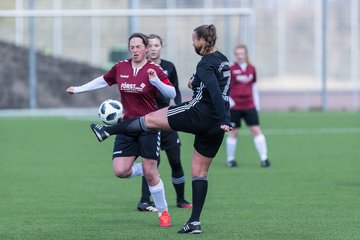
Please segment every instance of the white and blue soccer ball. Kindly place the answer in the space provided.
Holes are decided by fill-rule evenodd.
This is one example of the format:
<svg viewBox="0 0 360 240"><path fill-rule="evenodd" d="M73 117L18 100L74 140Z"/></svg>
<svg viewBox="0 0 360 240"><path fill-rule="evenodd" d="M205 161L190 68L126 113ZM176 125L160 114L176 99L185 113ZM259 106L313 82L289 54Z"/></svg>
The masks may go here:
<svg viewBox="0 0 360 240"><path fill-rule="evenodd" d="M101 103L101 104L98 111L100 119L106 124L110 125L114 125L120 122L122 119L124 115L124 110L123 106L119 101L110 99L108 99Z"/></svg>

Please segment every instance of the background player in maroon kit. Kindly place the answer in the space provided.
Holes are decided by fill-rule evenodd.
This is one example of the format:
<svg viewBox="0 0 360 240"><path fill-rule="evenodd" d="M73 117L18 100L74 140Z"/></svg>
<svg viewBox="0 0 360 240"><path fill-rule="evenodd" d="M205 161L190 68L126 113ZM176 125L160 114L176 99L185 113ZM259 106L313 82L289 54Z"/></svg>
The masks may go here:
<svg viewBox="0 0 360 240"><path fill-rule="evenodd" d="M172 177L172 181L176 194L176 205L180 208L191 208L192 204L185 200L185 178L180 156L180 149L181 143L177 132L173 131L161 131L161 143L160 145L161 149L165 151L171 168ZM173 99L176 105L181 105L181 94L179 88L177 72L173 63L169 61L160 58L163 45L161 37L155 34L149 34L149 51L148 56L151 61L161 66L170 81L175 88L176 92L176 97ZM139 211L157 211L155 209L150 201L150 193L145 179L143 176L142 187L142 195L137 207ZM170 106L170 99L164 96L159 91L159 93L156 99L157 105L159 109Z"/></svg>
<svg viewBox="0 0 360 240"><path fill-rule="evenodd" d="M146 59L146 55L148 51L148 38L143 34L139 33L135 33L130 36L128 44L129 50L131 54L131 59L120 61L114 65L110 71L104 75L84 85L77 87L68 87L67 92L71 94L89 91L117 84L121 95L121 101L124 107L124 120L136 117L142 116L153 111L157 110L156 97L159 91L165 96L169 98L174 98L176 94L175 90L167 76L160 67L151 61ZM163 183L159 176L157 169L159 159L160 135L160 131L152 131L152 132L137 134L118 134L114 143L113 158L113 167L115 175L120 178L128 178L134 176L144 175L146 179L156 207L158 211L160 223L160 227L167 227L171 226L170 217L165 196L165 192ZM138 155L142 157L142 164L133 164Z"/></svg>
<svg viewBox="0 0 360 240"><path fill-rule="evenodd" d="M270 162L267 155L267 147L266 140L260 129L258 113L254 101L253 87L256 81L256 71L254 66L250 62L248 56L248 51L246 45L237 45L234 50L235 63L230 67L231 75L230 108L231 116L231 121L234 128L228 135L226 142L227 152L227 163L228 167L236 167L235 155L237 143L237 138L242 118L249 127L250 127L256 149L257 149L262 167L270 167Z"/></svg>

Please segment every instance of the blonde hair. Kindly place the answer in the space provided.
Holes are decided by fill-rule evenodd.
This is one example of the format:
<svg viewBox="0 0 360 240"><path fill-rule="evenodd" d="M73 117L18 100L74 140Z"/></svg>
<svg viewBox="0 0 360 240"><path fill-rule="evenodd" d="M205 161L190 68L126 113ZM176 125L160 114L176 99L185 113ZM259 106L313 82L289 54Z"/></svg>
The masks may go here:
<svg viewBox="0 0 360 240"><path fill-rule="evenodd" d="M244 49L246 54L246 58L245 60L248 65L252 65L252 64L249 58L248 49L246 45L244 44L237 44L234 48L234 54L236 50L239 49Z"/></svg>

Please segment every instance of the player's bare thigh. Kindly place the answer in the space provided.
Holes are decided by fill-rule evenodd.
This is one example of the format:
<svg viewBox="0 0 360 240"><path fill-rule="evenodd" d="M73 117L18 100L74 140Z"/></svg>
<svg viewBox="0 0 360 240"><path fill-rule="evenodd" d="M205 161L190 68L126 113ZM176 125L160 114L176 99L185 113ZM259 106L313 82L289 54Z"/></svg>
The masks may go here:
<svg viewBox="0 0 360 240"><path fill-rule="evenodd" d="M153 129L166 130L171 131L172 129L170 128L167 115L168 111L168 107L166 107L153 112L152 112L146 115L145 118L146 125L149 129Z"/></svg>
<svg viewBox="0 0 360 240"><path fill-rule="evenodd" d="M132 173L132 167L133 163L135 160L135 156L132 156L128 157L117 157L113 158L113 168L115 176L119 177L120 178L124 178L129 177Z"/></svg>

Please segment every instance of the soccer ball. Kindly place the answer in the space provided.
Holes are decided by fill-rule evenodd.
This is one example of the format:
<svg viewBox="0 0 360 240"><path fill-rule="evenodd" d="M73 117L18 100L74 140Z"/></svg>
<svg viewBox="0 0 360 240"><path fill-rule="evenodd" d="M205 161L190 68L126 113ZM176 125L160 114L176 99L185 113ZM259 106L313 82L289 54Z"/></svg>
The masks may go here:
<svg viewBox="0 0 360 240"><path fill-rule="evenodd" d="M122 119L124 115L124 110L123 106L120 102L116 100L115 100L110 99L106 100L102 103L101 104L98 111L100 119L106 124L110 125L114 125L120 122Z"/></svg>

